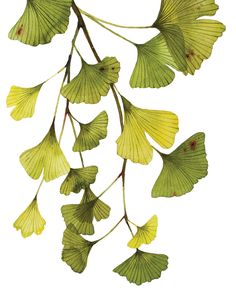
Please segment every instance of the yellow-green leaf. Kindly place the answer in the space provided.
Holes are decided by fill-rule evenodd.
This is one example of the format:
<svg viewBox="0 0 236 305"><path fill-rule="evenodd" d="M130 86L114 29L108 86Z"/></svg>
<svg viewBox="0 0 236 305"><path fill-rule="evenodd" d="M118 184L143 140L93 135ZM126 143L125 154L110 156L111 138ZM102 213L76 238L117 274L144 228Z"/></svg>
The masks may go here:
<svg viewBox="0 0 236 305"><path fill-rule="evenodd" d="M146 224L140 227L137 227L137 231L133 238L129 241L128 246L131 248L138 248L143 244L149 244L155 239L158 225L158 219L156 215L154 215Z"/></svg>
<svg viewBox="0 0 236 305"><path fill-rule="evenodd" d="M81 103L94 104L99 102L102 96L105 96L109 93L110 85L116 83L118 80L120 68L120 64L115 57L105 57L100 63L93 65L88 64L82 59L82 67L79 73L70 83L63 87L62 91L62 95L66 98L73 103Z"/></svg>

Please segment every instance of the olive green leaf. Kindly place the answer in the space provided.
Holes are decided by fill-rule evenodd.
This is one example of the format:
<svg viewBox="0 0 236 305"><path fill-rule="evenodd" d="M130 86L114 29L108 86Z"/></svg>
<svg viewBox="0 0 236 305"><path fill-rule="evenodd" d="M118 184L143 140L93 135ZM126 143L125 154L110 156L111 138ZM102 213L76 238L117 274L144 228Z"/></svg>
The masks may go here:
<svg viewBox="0 0 236 305"><path fill-rule="evenodd" d="M157 20L152 25L160 30L164 37L171 54L179 69L187 74L194 74L195 70L200 68L203 61L204 60L209 58L211 54L213 46L217 39L221 36L225 29L224 25L218 21L205 19L198 19L199 17L208 16L213 16L216 12L218 8L214 0L209 0L195 1L197 0L184 1L162 0L161 7Z"/></svg>
<svg viewBox="0 0 236 305"><path fill-rule="evenodd" d="M36 146L22 153L20 157L20 161L22 165L30 177L34 179L38 179L43 171L43 176L45 181L49 181L59 177L68 173L70 169L70 167L60 147L56 137L54 123L54 121L47 134L41 142Z"/></svg>
<svg viewBox="0 0 236 305"><path fill-rule="evenodd" d="M74 152L80 152L93 149L99 145L100 140L106 138L107 134L108 117L106 111L102 111L92 122L85 124L80 123L80 127L81 129L79 134L74 144L73 149Z"/></svg>
<svg viewBox="0 0 236 305"><path fill-rule="evenodd" d="M161 272L167 269L168 265L168 257L163 254L156 254L144 252L137 249L134 255L133 255L113 270L115 272L122 276L125 276L130 283L134 283L138 285L160 278Z"/></svg>
<svg viewBox="0 0 236 305"><path fill-rule="evenodd" d="M18 230L21 230L21 233L24 238L28 237L34 233L38 235L41 234L44 229L44 227L46 223L42 216L41 215L38 208L37 198L35 198L32 202L20 216L18 217L13 226Z"/></svg>
<svg viewBox="0 0 236 305"><path fill-rule="evenodd" d="M18 40L23 43L34 46L41 44L45 44L50 42L54 35L64 33L67 29L69 21L70 9L72 4L72 0L27 0L27 5L23 14L18 21L13 27L9 33L9 38L14 40Z"/></svg>
<svg viewBox="0 0 236 305"><path fill-rule="evenodd" d="M66 224L73 224L80 234L90 235L94 234L94 228L93 223L94 217L98 221L108 218L110 214L110 207L100 200L92 191L89 186L85 191L80 204L71 204L62 206L61 210Z"/></svg>
<svg viewBox="0 0 236 305"><path fill-rule="evenodd" d="M157 230L158 223L158 219L156 215L154 215L146 224L140 227L137 227L137 231L133 238L129 241L128 246L131 248L138 248L143 244L149 244L155 239Z"/></svg>
<svg viewBox="0 0 236 305"><path fill-rule="evenodd" d="M148 164L152 159L153 153L153 149L151 145L148 141L145 134L146 133L157 143L164 148L168 148L172 146L174 142L175 136L178 130L178 117L173 113L166 111L150 110L138 108L133 105L126 99L122 96L125 112L125 122L123 131L121 135L117 140L117 152L122 158L131 160L131 161L143 164Z"/></svg>
<svg viewBox="0 0 236 305"><path fill-rule="evenodd" d="M66 178L63 182L60 189L60 193L65 195L69 195L71 192L78 193L83 189L85 189L89 187L89 185L94 183L95 182L98 169L96 166L91 166L87 167L74 169L71 168L69 173Z"/></svg>
<svg viewBox="0 0 236 305"><path fill-rule="evenodd" d="M82 273L86 267L89 254L95 242L91 242L83 238L79 233L74 226L70 224L66 229L64 232L63 241L64 249L63 247L62 256L62 260L68 265L69 265L74 272Z"/></svg>
<svg viewBox="0 0 236 305"><path fill-rule="evenodd" d="M87 64L82 58L82 67L79 73L70 83L63 87L62 91L62 95L66 98L73 103L78 103L95 104L99 102L102 96L106 96L110 88L110 85L116 83L118 80L120 68L120 64L115 57L105 57L100 63L93 65Z"/></svg>
<svg viewBox="0 0 236 305"><path fill-rule="evenodd" d="M38 95L40 91L43 84L44 83L41 84L31 88L25 88L14 86L11 87L9 94L7 98L7 107L16 107L12 110L11 114L12 118L18 121L24 118L29 118L33 116Z"/></svg>
<svg viewBox="0 0 236 305"><path fill-rule="evenodd" d="M178 70L178 68L173 59L168 48L165 39L161 33L153 38L149 41L143 44L136 45L138 53L137 61L130 80L130 84L132 88L149 88L147 87L155 88L164 87L170 84L174 80L175 74L169 66L171 66Z"/></svg>
<svg viewBox="0 0 236 305"><path fill-rule="evenodd" d="M153 187L152 192L152 197L167 197L180 196L192 190L194 186L199 180L207 175L208 163L206 158L205 145L205 137L204 133L197 133L192 136L183 143L174 151L170 155L161 154L163 161L163 168L160 174Z"/></svg>

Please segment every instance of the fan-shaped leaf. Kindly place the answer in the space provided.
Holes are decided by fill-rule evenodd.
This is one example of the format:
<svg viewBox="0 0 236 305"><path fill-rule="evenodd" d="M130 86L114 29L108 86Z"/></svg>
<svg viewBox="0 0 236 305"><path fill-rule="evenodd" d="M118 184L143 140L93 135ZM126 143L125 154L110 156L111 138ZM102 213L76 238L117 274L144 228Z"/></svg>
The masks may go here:
<svg viewBox="0 0 236 305"><path fill-rule="evenodd" d="M204 140L205 142L205 137L204 133L197 133L188 139L169 155L161 154L163 161L163 168L158 178L153 187L152 192L152 197L167 197L180 196L186 193L191 191L198 180L206 176L207 174L208 163L206 157L205 147Z"/></svg>
<svg viewBox="0 0 236 305"><path fill-rule="evenodd" d="M105 57L100 63L93 65L89 65L82 59L82 67L78 75L68 84L62 89L62 95L66 98L73 103L81 103L94 104L99 102L102 96L106 96L110 88L110 85L116 83L118 79L120 69L120 65L116 58L112 57Z"/></svg>
<svg viewBox="0 0 236 305"><path fill-rule="evenodd" d="M76 229L73 225L69 225L65 231L64 234L63 239L63 243L64 247L62 253L62 260L68 264L71 268L72 270L76 272L81 273L83 272L87 265L87 260L92 247L95 243L96 242L91 242L83 238Z"/></svg>
<svg viewBox="0 0 236 305"><path fill-rule="evenodd" d="M162 271L166 270L168 266L168 257L163 254L158 254L148 253L141 251L137 249L135 254L118 266L113 270L115 272L122 276L125 276L130 283L134 283L140 285L146 282L149 282L160 277Z"/></svg>
<svg viewBox="0 0 236 305"><path fill-rule="evenodd" d="M22 153L20 157L20 161L22 165L30 177L34 179L38 179L43 171L44 181L49 181L68 173L70 169L70 167L60 147L56 137L54 123L54 121L49 131L42 141L36 146Z"/></svg>
<svg viewBox="0 0 236 305"><path fill-rule="evenodd" d="M140 227L137 227L137 231L133 238L129 241L128 246L132 248L138 248L143 244L149 244L155 239L157 230L158 222L157 216L155 214L146 224Z"/></svg>
<svg viewBox="0 0 236 305"><path fill-rule="evenodd" d="M44 227L46 223L42 216L41 215L38 208L37 198L35 198L32 202L26 209L17 219L14 223L14 227L18 230L21 230L21 235L25 238L33 234L34 233L38 235L41 234L44 229Z"/></svg>
<svg viewBox="0 0 236 305"><path fill-rule="evenodd" d="M43 84L41 84L31 88L23 88L15 86L12 86L9 94L7 98L7 106L10 107L16 107L12 110L11 114L12 118L16 120L20 120L24 118L32 117L33 116L38 95Z"/></svg>
<svg viewBox="0 0 236 305"><path fill-rule="evenodd" d="M145 134L146 133L153 138L153 140L163 147L168 148L172 146L174 142L175 136L178 130L178 117L173 113L166 111L150 110L138 108L132 105L129 101L122 97L125 111L125 120L124 129L121 135L117 140L118 147L117 150L118 155L125 159L130 159L131 161L143 164L147 164L152 160L153 150L151 145L148 141Z"/></svg>
<svg viewBox="0 0 236 305"><path fill-rule="evenodd" d="M84 124L80 123L81 130L77 138L73 147L73 151L76 152L80 152L93 149L99 145L100 140L106 138L107 134L108 117L106 112L104 111L97 116L94 120L87 124Z"/></svg>
<svg viewBox="0 0 236 305"><path fill-rule="evenodd" d="M98 169L96 166L91 166L87 167L74 169L71 168L69 173L66 178L63 182L60 189L61 194L68 195L72 192L76 193L80 193L81 189L85 189L89 187L89 185L95 182Z"/></svg>
<svg viewBox="0 0 236 305"><path fill-rule="evenodd" d="M54 35L62 33L66 31L69 21L70 9L72 4L72 0L27 0L27 5L23 14L18 21L14 26L9 33L9 38L14 40L18 40L23 43L28 44L34 46L41 44L45 44L50 42Z"/></svg>

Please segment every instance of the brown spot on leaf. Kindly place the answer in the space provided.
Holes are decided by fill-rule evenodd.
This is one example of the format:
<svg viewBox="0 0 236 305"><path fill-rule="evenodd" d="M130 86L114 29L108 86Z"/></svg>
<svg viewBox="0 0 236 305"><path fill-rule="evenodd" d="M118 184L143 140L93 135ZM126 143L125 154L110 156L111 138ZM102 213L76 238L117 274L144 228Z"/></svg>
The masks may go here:
<svg viewBox="0 0 236 305"><path fill-rule="evenodd" d="M185 153L187 150L186 146L183 150Z"/></svg>
<svg viewBox="0 0 236 305"><path fill-rule="evenodd" d="M172 197L176 197L177 195L177 193L175 192L173 192Z"/></svg>
<svg viewBox="0 0 236 305"><path fill-rule="evenodd" d="M190 60L195 56L195 54L194 50L189 50L187 54L186 53L186 58Z"/></svg>
<svg viewBox="0 0 236 305"><path fill-rule="evenodd" d="M105 72L105 68L103 67L102 66L99 70L103 72L104 70Z"/></svg>
<svg viewBox="0 0 236 305"><path fill-rule="evenodd" d="M17 29L16 33L18 36L22 35L23 31L23 25L22 25Z"/></svg>
<svg viewBox="0 0 236 305"><path fill-rule="evenodd" d="M191 150L195 151L197 144L197 142L196 141L192 141L191 143L190 141L190 146Z"/></svg>

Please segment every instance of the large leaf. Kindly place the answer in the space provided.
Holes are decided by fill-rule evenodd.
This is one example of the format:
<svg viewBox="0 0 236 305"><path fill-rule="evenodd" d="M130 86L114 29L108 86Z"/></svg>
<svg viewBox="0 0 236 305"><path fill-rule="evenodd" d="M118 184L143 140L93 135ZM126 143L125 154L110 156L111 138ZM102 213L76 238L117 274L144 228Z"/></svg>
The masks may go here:
<svg viewBox="0 0 236 305"><path fill-rule="evenodd" d="M66 178L63 182L60 189L60 192L65 195L69 195L71 192L78 193L83 189L85 189L89 187L89 185L95 182L98 169L96 166L90 166L88 167L73 169L71 168L69 173Z"/></svg>
<svg viewBox="0 0 236 305"><path fill-rule="evenodd" d="M80 127L81 129L79 134L74 144L73 149L74 152L80 152L93 149L99 145L100 140L106 138L107 134L108 117L106 111L102 111L92 122L85 124L80 123Z"/></svg>
<svg viewBox="0 0 236 305"><path fill-rule="evenodd" d="M153 153L153 149L146 137L146 133L157 143L164 148L168 148L172 146L174 142L175 136L178 130L178 119L175 114L167 111L163 111L142 109L134 106L126 99L122 96L125 112L125 120L124 129L121 135L117 140L117 152L122 158L131 160L131 161L143 164L148 164L152 159Z"/></svg>
<svg viewBox="0 0 236 305"><path fill-rule="evenodd" d="M64 247L62 253L62 260L68 264L71 268L72 270L76 272L81 273L83 272L87 265L87 260L92 247L95 243L96 242L91 242L83 238L76 229L73 225L69 225L65 231L64 234L63 239L63 243Z"/></svg>
<svg viewBox="0 0 236 305"><path fill-rule="evenodd" d="M60 147L56 137L54 123L54 121L49 131L42 141L36 146L22 153L20 157L20 161L22 165L30 177L34 179L38 179L43 171L43 176L45 181L49 181L59 177L68 173L70 169L70 167Z"/></svg>
<svg viewBox="0 0 236 305"><path fill-rule="evenodd" d="M72 0L27 0L27 5L23 14L18 21L14 26L9 33L9 38L14 40L18 40L23 43L31 45L36 46L40 44L44 44L49 43L55 34L64 33L67 29L69 21L70 9L72 4Z"/></svg>
<svg viewBox="0 0 236 305"><path fill-rule="evenodd" d="M40 91L43 84L44 83L41 84L31 88L25 88L14 86L12 86L9 94L7 98L7 107L13 107L15 106L11 113L12 118L16 120L20 120L24 118L29 118L33 116L38 95Z"/></svg>
<svg viewBox="0 0 236 305"><path fill-rule="evenodd" d="M133 255L113 270L115 272L122 276L125 276L130 283L134 283L140 285L146 282L149 282L155 279L157 279L161 276L161 272L167 269L168 265L168 257L163 254L158 254L148 253L141 251L137 249L134 255Z"/></svg>
<svg viewBox="0 0 236 305"><path fill-rule="evenodd" d="M205 142L205 137L204 133L197 133L188 139L169 155L161 154L163 161L163 168L160 174L153 187L152 192L152 197L167 197L180 196L186 193L191 191L198 180L206 176L207 174L208 163L206 157L205 147L204 140Z"/></svg>
<svg viewBox="0 0 236 305"><path fill-rule="evenodd" d="M25 238L33 234L34 233L38 235L41 234L44 229L44 227L46 223L42 216L41 215L38 208L37 198L35 198L32 202L26 209L17 219L14 223L14 227L18 230L21 230L21 235Z"/></svg>
<svg viewBox="0 0 236 305"><path fill-rule="evenodd" d="M88 64L82 59L82 67L78 75L68 84L62 89L62 95L66 98L73 103L81 103L94 104L99 102L102 96L106 96L110 88L110 85L116 83L118 80L120 68L120 64L115 57L105 57L100 63L93 65Z"/></svg>
<svg viewBox="0 0 236 305"><path fill-rule="evenodd" d="M132 248L138 248L143 244L149 244L155 239L157 230L158 222L157 216L155 214L146 224L140 227L137 227L137 231L133 238L129 241L128 246Z"/></svg>

